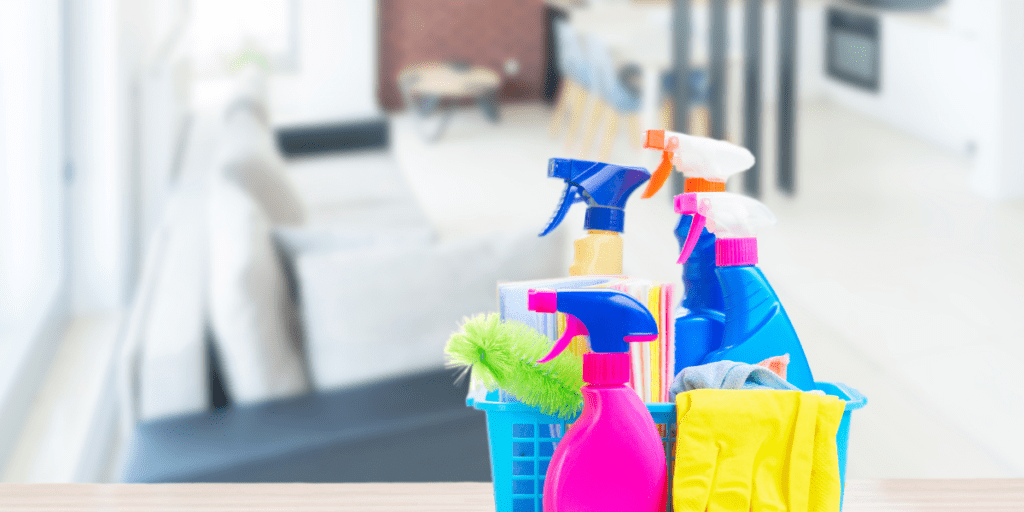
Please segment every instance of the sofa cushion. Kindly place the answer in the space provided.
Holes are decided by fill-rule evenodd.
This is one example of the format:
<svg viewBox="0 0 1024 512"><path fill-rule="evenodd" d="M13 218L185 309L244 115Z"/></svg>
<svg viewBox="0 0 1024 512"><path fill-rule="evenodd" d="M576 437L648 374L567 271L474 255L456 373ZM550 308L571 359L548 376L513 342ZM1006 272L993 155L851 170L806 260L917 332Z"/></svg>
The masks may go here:
<svg viewBox="0 0 1024 512"><path fill-rule="evenodd" d="M531 232L501 233L483 238L449 241L417 246L379 247L348 251L314 252L300 255L297 260L297 273L302 296L302 310L311 375L316 389L325 390L444 365L443 346L464 316L496 309L496 285L498 281L555 277L564 274L564 242L560 235L542 238Z"/></svg>
<svg viewBox="0 0 1024 512"><path fill-rule="evenodd" d="M306 214L303 204L292 182L285 172L285 163L276 148L272 132L257 110L243 106L227 111L222 137L221 145L214 168L216 172L222 172L225 177L234 181L252 195L273 224L299 224L305 221Z"/></svg>
<svg viewBox="0 0 1024 512"><path fill-rule="evenodd" d="M389 247L394 248L411 245L427 245L436 239L433 229L426 225L383 224L375 227L371 222L334 225L321 225L290 227L286 226L274 228L274 237L286 256L292 261L305 253L320 251L337 251L358 250L376 247Z"/></svg>
<svg viewBox="0 0 1024 512"><path fill-rule="evenodd" d="M271 238L271 221L249 193L214 171L209 181L208 222L209 254L209 302L216 347L223 367L226 386L232 399L242 404L300 394L309 389L300 348L298 330L290 315L291 306L282 265Z"/></svg>
<svg viewBox="0 0 1024 512"><path fill-rule="evenodd" d="M139 352L138 415L141 420L192 413L208 409L209 393L207 382L206 317L206 253L205 206L201 181L192 176L179 183L165 212L165 216L159 228L159 245L151 245L149 250L159 250L159 264L153 268L153 280L145 282L153 289L142 292L149 296L145 318L140 328L142 335Z"/></svg>

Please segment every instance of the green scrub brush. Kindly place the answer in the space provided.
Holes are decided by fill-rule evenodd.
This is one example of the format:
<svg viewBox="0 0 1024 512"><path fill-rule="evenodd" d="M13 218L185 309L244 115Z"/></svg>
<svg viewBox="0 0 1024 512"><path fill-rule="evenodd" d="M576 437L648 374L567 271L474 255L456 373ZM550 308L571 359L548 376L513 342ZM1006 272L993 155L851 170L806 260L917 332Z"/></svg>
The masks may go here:
<svg viewBox="0 0 1024 512"><path fill-rule="evenodd" d="M576 355L564 354L545 364L535 363L550 352L552 343L548 338L517 320L503 322L497 313L477 315L464 321L461 332L454 333L444 349L452 366L467 366L471 368L473 378L481 382L490 390L501 388L525 404L537 407L543 413L566 419L573 418L582 409L582 362Z"/></svg>

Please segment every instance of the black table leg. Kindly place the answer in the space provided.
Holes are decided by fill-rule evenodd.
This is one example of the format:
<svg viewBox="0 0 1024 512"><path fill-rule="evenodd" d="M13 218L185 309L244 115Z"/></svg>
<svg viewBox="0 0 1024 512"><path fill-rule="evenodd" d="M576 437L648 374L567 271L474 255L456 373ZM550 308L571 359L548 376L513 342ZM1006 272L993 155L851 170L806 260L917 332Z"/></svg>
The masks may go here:
<svg viewBox="0 0 1024 512"><path fill-rule="evenodd" d="M745 92L744 107L744 128L743 143L752 153L756 160L755 165L744 173L743 180L745 193L754 197L760 197L761 118L762 114L761 87L761 67L762 51L761 47L763 14L763 0L745 0L745 25L744 88Z"/></svg>
<svg viewBox="0 0 1024 512"><path fill-rule="evenodd" d="M796 0L779 0L779 60L778 121L777 163L776 182L779 189L791 195L795 192L795 130L796 66Z"/></svg>
<svg viewBox="0 0 1024 512"><path fill-rule="evenodd" d="M689 89L691 69L690 64L690 45L691 19L690 0L674 0L673 33L673 72L675 77L672 95L674 104L673 109L673 130L685 133L689 133L689 118L691 93ZM683 192L684 180L681 173L672 173L672 197Z"/></svg>
<svg viewBox="0 0 1024 512"><path fill-rule="evenodd" d="M727 62L726 58L728 49L727 26L728 0L711 0L710 6L709 57L709 91L708 98L710 114L710 136L715 139L724 140L726 136L726 110L725 97L727 74Z"/></svg>

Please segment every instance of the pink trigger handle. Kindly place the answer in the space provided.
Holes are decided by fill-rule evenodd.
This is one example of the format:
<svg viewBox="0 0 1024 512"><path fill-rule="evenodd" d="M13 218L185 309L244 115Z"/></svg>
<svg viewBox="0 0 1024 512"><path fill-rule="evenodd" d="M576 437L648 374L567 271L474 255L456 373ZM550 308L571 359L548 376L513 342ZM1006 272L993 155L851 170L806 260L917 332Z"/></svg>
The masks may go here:
<svg viewBox="0 0 1024 512"><path fill-rule="evenodd" d="M549 354L536 362L540 363L545 363L557 357L569 344L576 335L590 335L584 324L574 316L566 313L566 318L567 322L566 329L563 335L557 340Z"/></svg>
<svg viewBox="0 0 1024 512"><path fill-rule="evenodd" d="M706 217L698 212L697 197L695 193L685 193L675 196L675 212L679 214L688 215L693 215L693 220L676 264L681 264L686 262L691 254L706 223Z"/></svg>
<svg viewBox="0 0 1024 512"><path fill-rule="evenodd" d="M576 335L589 335L587 328L578 318L566 312L567 325L564 333L553 346L549 354L537 362L542 363L548 362L558 356L568 345ZM545 313L553 313L557 311L557 291L550 289L529 289L528 294L528 310Z"/></svg>

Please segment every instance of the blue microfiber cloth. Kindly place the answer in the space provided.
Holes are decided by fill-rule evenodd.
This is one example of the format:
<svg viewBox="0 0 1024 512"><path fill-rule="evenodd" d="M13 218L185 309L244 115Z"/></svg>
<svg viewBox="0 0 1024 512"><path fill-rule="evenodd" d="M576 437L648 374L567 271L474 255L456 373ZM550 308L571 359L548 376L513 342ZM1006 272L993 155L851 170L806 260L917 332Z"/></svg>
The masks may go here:
<svg viewBox="0 0 1024 512"><path fill-rule="evenodd" d="M677 393L699 389L762 389L785 390L798 390L798 388L767 368L762 366L732 361L719 361L717 362L684 368L675 378L670 389L671 400L674 401Z"/></svg>

